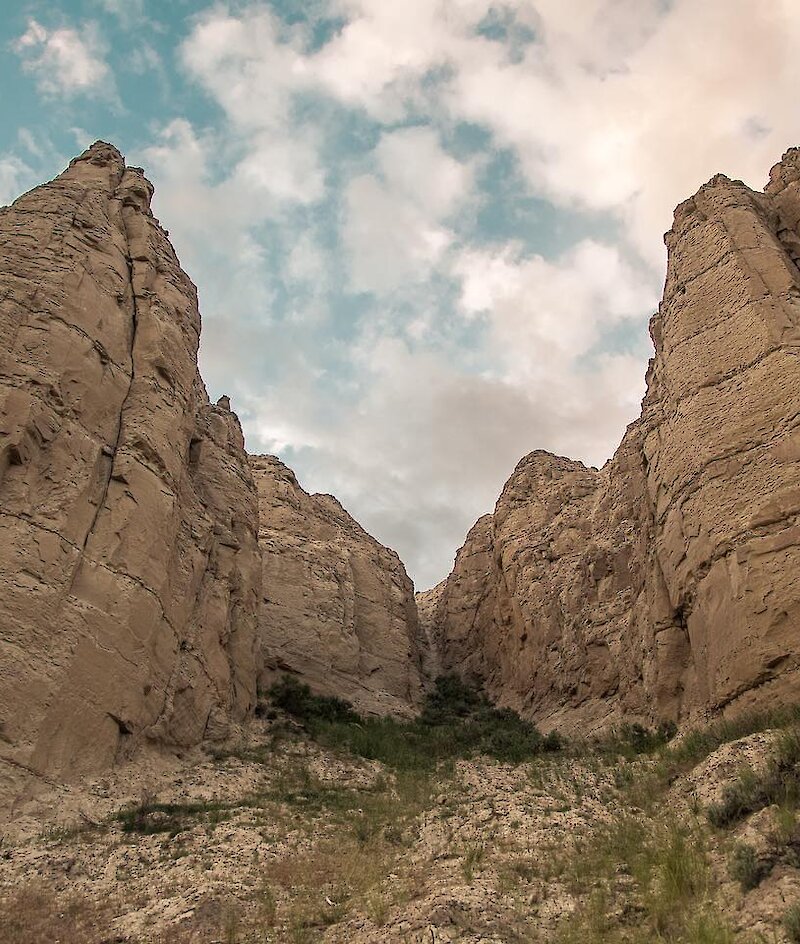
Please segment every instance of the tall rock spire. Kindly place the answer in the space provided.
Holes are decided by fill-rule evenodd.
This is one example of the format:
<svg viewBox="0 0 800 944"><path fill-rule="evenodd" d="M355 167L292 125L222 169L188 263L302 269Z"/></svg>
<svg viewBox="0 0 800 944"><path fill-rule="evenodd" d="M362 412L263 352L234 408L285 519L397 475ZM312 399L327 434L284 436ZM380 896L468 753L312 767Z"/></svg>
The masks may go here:
<svg viewBox="0 0 800 944"><path fill-rule="evenodd" d="M572 461L537 452L522 460L502 493L493 516L482 519L470 534L446 583L419 598L424 620L439 643L443 666L482 681L499 701L523 710L544 725L583 731L623 719L683 719L699 713L800 697L800 380L800 150L791 149L772 171L765 194L718 174L678 208L666 241L669 259L663 300L650 325L655 348L640 420L631 426L616 454L599 473Z"/></svg>
<svg viewBox="0 0 800 944"><path fill-rule="evenodd" d="M256 495L236 416L210 404L196 366L200 323L195 289L150 210L151 184L110 145L98 141L53 181L30 191L0 213L0 726L0 778L11 788L28 775L70 777L109 764L145 741L186 745L226 732L230 720L243 717L255 702L257 612L260 582Z"/></svg>

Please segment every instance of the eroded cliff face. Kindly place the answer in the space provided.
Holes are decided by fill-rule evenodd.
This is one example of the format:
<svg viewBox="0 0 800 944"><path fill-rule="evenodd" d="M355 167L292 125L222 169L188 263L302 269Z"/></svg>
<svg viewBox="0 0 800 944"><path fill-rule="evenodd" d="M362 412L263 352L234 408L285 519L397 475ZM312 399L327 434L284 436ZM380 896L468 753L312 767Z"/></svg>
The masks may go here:
<svg viewBox="0 0 800 944"><path fill-rule="evenodd" d="M111 146L98 142L58 177L0 211L0 794L10 797L30 781L74 778L132 756L140 743L184 747L225 736L255 705L256 691L285 670L367 712L409 713L419 703L425 679L436 671L458 671L545 727L586 733L620 720L686 719L697 713L800 697L800 367L800 151L788 152L763 194L718 176L675 211L664 299L650 326L655 346L641 418L631 426L612 460L600 471L538 451L522 459L496 505L472 530L447 581L417 599L399 557L373 539L330 496L306 494L288 468L272 457L247 458L239 424L226 399L210 404L196 366L200 324L195 290L150 209L151 185Z"/></svg>
<svg viewBox="0 0 800 944"><path fill-rule="evenodd" d="M309 495L300 487L292 471L273 456L257 456L250 459L259 495L260 528L259 539L263 560L263 596L260 625L263 665L260 684L265 688L281 671L296 674L317 692L345 698L364 712L407 714L420 699L423 650L412 583L396 553L378 543L329 495Z"/></svg>
<svg viewBox="0 0 800 944"><path fill-rule="evenodd" d="M682 719L704 712L800 697L800 188L800 151L794 148L773 170L765 193L754 193L740 182L718 175L678 208L667 241L669 261L663 301L650 326L655 348L640 420L630 427L617 453L600 472L539 451L522 459L493 512L474 525L446 582L418 598L422 617L438 644L443 668L482 681L493 696L535 718L545 727L589 731L622 719Z"/></svg>
<svg viewBox="0 0 800 944"><path fill-rule="evenodd" d="M55 180L28 193L0 213L0 788L12 790L31 777L71 778L126 756L142 741L182 746L225 735L231 721L243 718L255 702L257 625L261 575L257 538L257 498L237 418L227 408L210 405L196 366L200 323L195 289L150 210L151 184L110 145L96 143Z"/></svg>

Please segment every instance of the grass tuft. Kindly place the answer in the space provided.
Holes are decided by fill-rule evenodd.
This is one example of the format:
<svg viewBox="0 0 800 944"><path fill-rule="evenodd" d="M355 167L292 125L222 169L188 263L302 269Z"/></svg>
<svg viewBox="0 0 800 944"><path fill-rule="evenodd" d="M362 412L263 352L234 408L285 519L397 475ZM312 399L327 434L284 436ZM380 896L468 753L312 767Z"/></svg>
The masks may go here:
<svg viewBox="0 0 800 944"><path fill-rule="evenodd" d="M800 902L796 902L790 906L784 915L782 924L788 939L796 944L800 944Z"/></svg>

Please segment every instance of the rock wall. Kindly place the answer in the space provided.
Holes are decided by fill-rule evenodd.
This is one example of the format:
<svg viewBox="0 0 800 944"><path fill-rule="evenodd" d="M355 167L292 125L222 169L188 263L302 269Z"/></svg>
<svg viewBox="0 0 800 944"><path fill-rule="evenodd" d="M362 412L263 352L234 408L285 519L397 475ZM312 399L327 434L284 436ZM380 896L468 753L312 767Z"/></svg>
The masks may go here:
<svg viewBox="0 0 800 944"><path fill-rule="evenodd" d="M0 792L13 791L31 777L72 778L126 756L143 740L178 746L225 735L230 721L243 718L255 702L257 622L261 574L257 538L257 500L237 418L227 408L210 404L196 367L200 323L195 289L150 210L151 186L138 169L127 167L115 147L97 142L58 177L0 211Z"/></svg>
<svg viewBox="0 0 800 944"><path fill-rule="evenodd" d="M150 210L151 184L111 146L98 142L55 179L0 211L0 790L4 797L41 778L70 779L130 756L141 742L180 747L223 737L255 704L256 690L285 670L367 712L409 713L433 670L459 672L546 727L588 732L622 719L684 719L698 713L800 697L800 361L800 150L788 152L762 195L719 175L678 208L668 239L669 264L663 302L650 327L656 348L641 416L601 472L539 451L522 459L491 514L473 527L447 581L417 599L398 556L371 538L330 496L306 494L289 469L273 457L246 457L240 426L226 399L210 405L196 366L200 324L195 289Z"/></svg>
<svg viewBox="0 0 800 944"><path fill-rule="evenodd" d="M537 451L521 461L491 514L474 525L446 582L418 598L423 620L438 643L443 668L482 681L495 698L537 719L544 727L588 731L624 718L680 720L701 713L800 698L800 150L792 149L772 171L765 194L719 175L676 210L673 228L666 236L669 258L663 301L650 326L655 347L641 418L629 428L617 453L601 471Z"/></svg>
<svg viewBox="0 0 800 944"><path fill-rule="evenodd" d="M260 626L264 664L260 684L265 687L282 671L297 674L317 692L344 697L364 712L407 714L421 696L421 665L424 651L411 581L397 555L366 533L331 495L308 495L299 485L292 471L273 456L256 456L251 461L259 496L260 529L259 539L263 560L263 597Z"/></svg>

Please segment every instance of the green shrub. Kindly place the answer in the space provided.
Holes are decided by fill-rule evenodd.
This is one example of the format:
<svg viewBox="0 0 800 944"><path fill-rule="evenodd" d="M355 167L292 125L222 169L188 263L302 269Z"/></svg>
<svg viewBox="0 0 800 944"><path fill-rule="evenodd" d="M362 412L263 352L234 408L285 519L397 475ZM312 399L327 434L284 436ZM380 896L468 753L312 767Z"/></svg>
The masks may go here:
<svg viewBox="0 0 800 944"><path fill-rule="evenodd" d="M434 726L452 723L471 715L488 704L475 689L468 687L458 676L449 675L436 678L434 690L428 694L420 718L421 723Z"/></svg>
<svg viewBox="0 0 800 944"><path fill-rule="evenodd" d="M358 722L360 719L350 703L337 697L314 695L308 685L299 681L295 676L285 675L271 686L268 693L274 704L299 720L308 721L321 720L325 721Z"/></svg>
<svg viewBox="0 0 800 944"><path fill-rule="evenodd" d="M743 891L748 891L758 886L766 874L767 870L763 864L759 862L755 849L750 845L745 843L741 843L736 845L730 858L728 866L728 871L731 878L739 882Z"/></svg>
<svg viewBox="0 0 800 944"><path fill-rule="evenodd" d="M775 754L763 773L758 774L751 768L745 768L737 779L726 787L719 803L713 804L707 810L708 819L714 826L723 827L732 825L754 812L776 803L793 810L800 801L800 730L796 729L782 733Z"/></svg>
<svg viewBox="0 0 800 944"><path fill-rule="evenodd" d="M735 938L730 928L716 914L702 914L693 920L688 929L688 941L692 944L734 944Z"/></svg>
<svg viewBox="0 0 800 944"><path fill-rule="evenodd" d="M648 728L637 722L623 724L612 730L608 736L596 741L593 746L601 753L624 757L632 759L643 754L651 754L665 745L677 734L677 728L673 722L664 722L653 728Z"/></svg>
<svg viewBox="0 0 800 944"><path fill-rule="evenodd" d="M124 832L146 834L168 833L173 836L199 823L214 826L228 818L236 807L256 805L256 798L246 798L235 803L204 801L181 803L161 803L149 798L145 798L138 804L120 810L114 818L121 823Z"/></svg>
<svg viewBox="0 0 800 944"><path fill-rule="evenodd" d="M738 715L732 719L723 719L701 728L687 732L678 743L669 747L664 758L661 773L664 780L670 781L676 776L694 767L724 744L743 738L752 734L774 729L792 728L800 722L800 705L789 705L765 712L751 712Z"/></svg>
<svg viewBox="0 0 800 944"><path fill-rule="evenodd" d="M800 944L800 902L796 902L785 912L782 924L785 932L790 941Z"/></svg>
<svg viewBox="0 0 800 944"><path fill-rule="evenodd" d="M492 706L484 696L453 676L439 677L426 700L419 717L411 720L400 720L389 717L361 717L345 701L313 695L308 687L292 677L285 677L270 688L270 695L276 705L302 722L310 735L325 747L344 750L369 760L376 760L400 770L433 770L442 762L484 754L506 763L518 764L534 758L543 752L560 750L563 744L557 735L544 736L530 723L508 708L498 709Z"/></svg>

